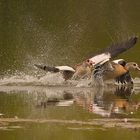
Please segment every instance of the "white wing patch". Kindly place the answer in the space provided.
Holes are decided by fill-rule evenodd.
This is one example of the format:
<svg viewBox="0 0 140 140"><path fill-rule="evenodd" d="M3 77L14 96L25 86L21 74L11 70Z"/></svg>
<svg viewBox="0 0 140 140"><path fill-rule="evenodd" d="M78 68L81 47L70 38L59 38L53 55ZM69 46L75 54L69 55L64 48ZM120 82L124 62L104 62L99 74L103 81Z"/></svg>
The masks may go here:
<svg viewBox="0 0 140 140"><path fill-rule="evenodd" d="M94 65L98 64L102 62L104 63L108 61L109 61L109 60L111 57L110 53L103 53L98 55L97 55L89 59L89 60L93 62L93 66Z"/></svg>
<svg viewBox="0 0 140 140"><path fill-rule="evenodd" d="M72 67L66 66L58 66L54 67L57 68L61 71L70 71L75 72L75 71Z"/></svg>

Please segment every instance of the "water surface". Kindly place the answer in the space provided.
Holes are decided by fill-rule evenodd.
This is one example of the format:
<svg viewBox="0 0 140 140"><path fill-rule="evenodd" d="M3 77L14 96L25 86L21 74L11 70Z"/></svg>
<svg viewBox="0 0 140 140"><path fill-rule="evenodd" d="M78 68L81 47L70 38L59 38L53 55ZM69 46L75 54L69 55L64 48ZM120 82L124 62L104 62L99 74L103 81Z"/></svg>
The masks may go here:
<svg viewBox="0 0 140 140"><path fill-rule="evenodd" d="M89 139L93 138L98 139L103 139L105 135L109 139L119 139L117 138L132 139L134 136L137 140L139 138L140 124L139 113L140 115L140 96L139 79L135 79L135 87L125 86L107 85L104 87L91 87L81 86L81 83L76 85L73 80L69 83L74 83L74 85L69 85L68 82L66 83L59 77L62 83L52 84L41 85L41 81L43 83L39 78L35 83L31 77L30 77L28 81L24 79L20 79L16 77L11 77L8 79L2 79L0 82L0 111L1 115L0 122L0 134L1 138L9 140L14 139L47 139ZM44 79L47 77L45 75ZM110 137L110 132L112 134Z"/></svg>
<svg viewBox="0 0 140 140"><path fill-rule="evenodd" d="M101 0L103 1L95 0L60 0L20 0L8 1L1 0L0 3L0 118L0 138L6 140L29 140L64 139L72 140L83 139L81 140L94 139L101 140L105 138L112 140L124 139L125 140L138 140L140 136L139 130L140 118L140 111L139 107L140 103L140 88L139 73L131 72L134 79L134 87L117 86L113 84L102 87L91 87L88 85L89 81L71 81L65 82L60 74L50 74L39 70L34 67L34 64L45 64L53 66L60 65L67 65L74 66L112 43L127 39L134 35L139 36L140 14L139 9L140 5L140 1L122 0ZM135 61L140 64L139 54L140 54L139 48L140 44L139 42L131 49L120 55L116 58L122 58L128 61Z"/></svg>

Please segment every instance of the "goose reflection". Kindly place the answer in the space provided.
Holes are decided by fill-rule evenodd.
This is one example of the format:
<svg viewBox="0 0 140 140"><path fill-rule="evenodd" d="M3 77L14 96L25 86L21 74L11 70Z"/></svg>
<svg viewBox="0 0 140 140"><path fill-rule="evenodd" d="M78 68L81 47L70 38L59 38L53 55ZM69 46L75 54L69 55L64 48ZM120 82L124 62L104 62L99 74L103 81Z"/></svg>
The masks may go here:
<svg viewBox="0 0 140 140"><path fill-rule="evenodd" d="M44 108L44 109L48 107L46 106L68 106L72 105L74 100L73 99L73 95L74 94L70 93L67 92L65 90L62 98L58 97L54 97L48 98L46 96L46 100L45 98L37 103L36 107L39 108Z"/></svg>
<svg viewBox="0 0 140 140"><path fill-rule="evenodd" d="M112 94L112 92L110 93L103 90L101 89L97 91L101 93L96 94L92 94L95 96L88 95L84 96L76 96L75 100L75 104L82 107L82 108L87 110L88 111L101 116L106 117L118 117L116 118L125 117L131 117L132 113L133 114L139 109L140 105L140 101L135 101L131 99L131 96L133 92L133 87L128 87L124 86L126 87L116 87L116 88Z"/></svg>
<svg viewBox="0 0 140 140"><path fill-rule="evenodd" d="M123 117L131 117L131 115L137 112L140 107L140 101L138 98L137 101L131 97L134 96L137 98L137 94L135 94L135 92L133 88L133 86L118 86L114 87L115 86L107 88L103 87L97 87L93 89L93 88L86 90L88 89L70 89L68 90L66 89L62 91L58 94L56 94L57 96L52 97L51 95L50 97L46 96L40 97L36 100L38 101L36 107L39 108L44 108L44 109L50 106L56 106L60 107L63 106L67 108L69 106L78 106L84 110L88 111L88 112L92 113L105 117L118 117L116 118ZM56 91L57 90L53 91L56 92Z"/></svg>

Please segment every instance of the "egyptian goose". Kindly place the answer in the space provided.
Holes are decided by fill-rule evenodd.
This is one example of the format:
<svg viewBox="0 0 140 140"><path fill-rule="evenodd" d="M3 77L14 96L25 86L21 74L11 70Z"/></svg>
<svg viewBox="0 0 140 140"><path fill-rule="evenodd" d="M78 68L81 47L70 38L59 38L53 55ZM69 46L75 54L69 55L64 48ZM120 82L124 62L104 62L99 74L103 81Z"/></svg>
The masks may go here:
<svg viewBox="0 0 140 140"><path fill-rule="evenodd" d="M126 71L126 73L122 74L122 75L115 78L117 83L125 84L128 83L129 84L133 84L133 80L131 76L130 75L130 71L133 70L140 71L140 68L138 64L134 62L130 62L126 63L126 61L122 59L120 59L118 60L116 62L116 60L113 62L120 64L122 67L123 65L123 67Z"/></svg>
<svg viewBox="0 0 140 140"><path fill-rule="evenodd" d="M110 59L115 57L121 53L129 49L135 45L137 41L137 37L131 37L131 38L125 41L118 43L116 43L112 45L108 48L107 48L99 53L100 54L95 55L92 57L73 67L67 66L56 66L54 67L41 65L35 64L36 67L43 70L51 72L61 72L65 80L67 80L71 78L73 79L77 79L81 78L90 77L92 72L92 69L96 67L101 66L105 63L109 61Z"/></svg>
<svg viewBox="0 0 140 140"><path fill-rule="evenodd" d="M140 71L140 68L138 64L134 62L130 62L126 63L125 60L121 59L117 59L119 60L109 61L107 62L102 65L96 67L93 71L93 76L96 80L97 81L100 83L102 83L102 80L115 79L116 81L117 82L123 84L133 84L133 80L130 75L130 71L133 70L135 70Z"/></svg>
<svg viewBox="0 0 140 140"><path fill-rule="evenodd" d="M62 73L63 78L66 80L71 79L71 78L75 72L75 69L71 67L67 66L58 66L52 67L54 66L48 66L44 65L34 64L36 67L45 71L55 73L59 72Z"/></svg>

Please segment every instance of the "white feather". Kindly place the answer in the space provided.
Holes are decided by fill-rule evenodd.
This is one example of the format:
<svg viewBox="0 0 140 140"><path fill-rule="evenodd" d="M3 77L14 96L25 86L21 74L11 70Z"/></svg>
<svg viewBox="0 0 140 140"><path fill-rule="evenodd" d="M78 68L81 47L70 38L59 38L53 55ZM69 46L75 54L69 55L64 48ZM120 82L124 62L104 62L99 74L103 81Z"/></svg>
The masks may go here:
<svg viewBox="0 0 140 140"><path fill-rule="evenodd" d="M66 66L57 66L54 68L57 68L61 71L66 71L64 70L69 71L75 72L75 71L72 67Z"/></svg>
<svg viewBox="0 0 140 140"><path fill-rule="evenodd" d="M111 59L106 59L102 61L99 63L101 65L105 63Z"/></svg>
<svg viewBox="0 0 140 140"><path fill-rule="evenodd" d="M99 63L104 62L104 61L107 62L111 57L110 53L103 53L98 55L97 55L89 59L89 60L93 62L93 65L95 65Z"/></svg>

